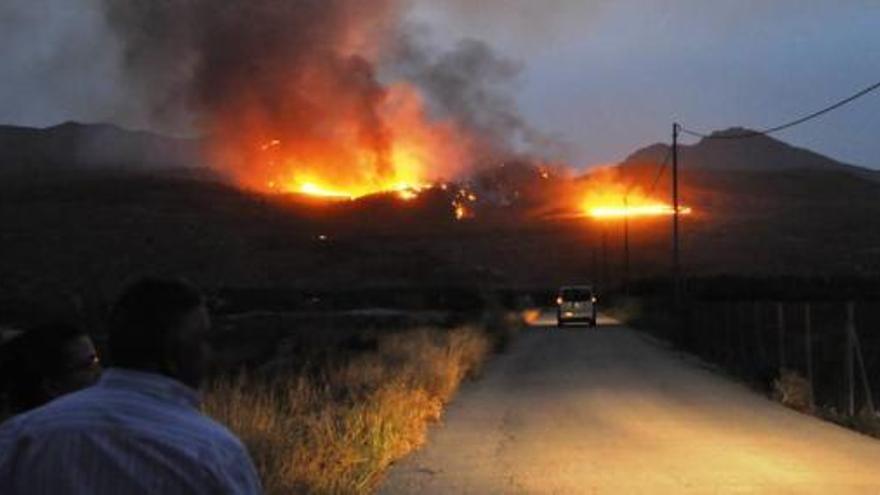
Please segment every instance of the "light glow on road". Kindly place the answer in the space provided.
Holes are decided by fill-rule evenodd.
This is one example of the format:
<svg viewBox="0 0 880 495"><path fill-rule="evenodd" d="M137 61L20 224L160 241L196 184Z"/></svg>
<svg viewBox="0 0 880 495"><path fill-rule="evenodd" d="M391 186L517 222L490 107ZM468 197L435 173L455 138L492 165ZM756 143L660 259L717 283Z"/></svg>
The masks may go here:
<svg viewBox="0 0 880 495"><path fill-rule="evenodd" d="M662 344L600 314L599 329L557 329L555 307L548 307L503 355L498 356L483 377L458 398L417 458L404 459L390 470L380 494L510 493L639 493L663 495L739 494L772 495L792 493L808 495L880 493L880 441L788 409L716 373L709 372L697 361L674 352Z"/></svg>

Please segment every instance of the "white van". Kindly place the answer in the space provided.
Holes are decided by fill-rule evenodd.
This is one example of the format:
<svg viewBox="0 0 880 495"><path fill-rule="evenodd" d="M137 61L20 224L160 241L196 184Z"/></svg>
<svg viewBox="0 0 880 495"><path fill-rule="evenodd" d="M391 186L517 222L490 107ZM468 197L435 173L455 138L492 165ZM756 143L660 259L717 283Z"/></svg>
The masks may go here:
<svg viewBox="0 0 880 495"><path fill-rule="evenodd" d="M593 327L597 326L597 298L592 286L586 285L581 285L577 286L566 286L560 288L557 299L557 322L558 326L562 326L567 323L581 322Z"/></svg>

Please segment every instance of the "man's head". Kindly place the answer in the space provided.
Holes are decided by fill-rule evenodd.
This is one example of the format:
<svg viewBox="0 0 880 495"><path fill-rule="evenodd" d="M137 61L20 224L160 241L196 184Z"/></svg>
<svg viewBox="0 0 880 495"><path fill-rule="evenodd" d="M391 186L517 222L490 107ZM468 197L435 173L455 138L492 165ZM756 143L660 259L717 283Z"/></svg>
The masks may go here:
<svg viewBox="0 0 880 495"><path fill-rule="evenodd" d="M86 332L76 326L63 323L55 323L38 326L27 331L14 342L13 368L9 371L17 376L11 393L15 408L20 411L37 407L57 397L94 384L100 375L101 368L94 344Z"/></svg>
<svg viewBox="0 0 880 495"><path fill-rule="evenodd" d="M192 387L197 388L208 368L210 353L208 338L210 323L203 296L199 290L184 281L147 278L134 283L125 290L112 309L109 324L109 349L113 366L160 373L175 378Z"/></svg>

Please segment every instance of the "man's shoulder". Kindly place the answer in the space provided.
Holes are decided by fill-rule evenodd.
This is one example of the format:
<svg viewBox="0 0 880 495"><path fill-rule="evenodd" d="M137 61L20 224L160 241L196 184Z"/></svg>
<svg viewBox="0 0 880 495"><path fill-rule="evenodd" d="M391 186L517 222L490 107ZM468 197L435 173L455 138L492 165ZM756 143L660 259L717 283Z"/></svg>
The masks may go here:
<svg viewBox="0 0 880 495"><path fill-rule="evenodd" d="M96 403L96 391L93 386L85 389L65 395L39 407L15 416L6 421L1 427L5 430L19 430L61 425L70 420L76 423L85 420L96 412L95 408L90 406Z"/></svg>
<svg viewBox="0 0 880 495"><path fill-rule="evenodd" d="M10 460L10 456L15 457L20 449L29 446L48 444L57 444L56 440L68 438L88 431L87 425L92 423L89 417L93 414L92 410L81 406L90 402L90 398L94 393L89 389L84 389L55 400L37 408L9 418L0 425L0 465Z"/></svg>
<svg viewBox="0 0 880 495"><path fill-rule="evenodd" d="M148 429L166 427L172 429L176 426L183 426L193 435L204 434L209 431L214 431L217 425L210 421L205 421L196 409L159 401L154 398L135 391L103 388L99 386L93 386L61 397L36 409L22 414L12 419L11 423L18 429L35 430L58 430L76 428L99 428L106 424L111 424L118 429Z"/></svg>
<svg viewBox="0 0 880 495"><path fill-rule="evenodd" d="M47 440L98 435L102 438L128 443L150 443L166 449L185 451L191 456L207 460L216 456L224 457L235 456L246 451L242 443L228 428L202 413L197 409L173 404L155 403L149 399L119 391L108 391L93 387L67 395L41 407L9 419L0 426L0 439L5 438L8 442L27 438Z"/></svg>

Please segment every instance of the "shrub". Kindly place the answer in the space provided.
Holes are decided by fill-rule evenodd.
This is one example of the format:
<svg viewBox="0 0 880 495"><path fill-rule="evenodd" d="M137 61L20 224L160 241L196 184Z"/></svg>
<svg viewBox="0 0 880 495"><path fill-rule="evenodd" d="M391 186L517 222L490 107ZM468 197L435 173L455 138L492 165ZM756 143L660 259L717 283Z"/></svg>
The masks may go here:
<svg viewBox="0 0 880 495"><path fill-rule="evenodd" d="M450 400L463 379L476 373L491 350L492 343L483 329L463 326L453 330L421 329L399 332L380 337L376 351L357 355L347 362L330 366L318 373L287 373L270 377L257 373L243 373L235 378L217 381L205 393L205 411L239 435L251 452L267 493L366 493L372 491L389 465L424 443L428 424L439 419L444 404Z"/></svg>
<svg viewBox="0 0 880 495"><path fill-rule="evenodd" d="M774 380L773 393L774 397L784 405L788 407L805 413L812 412L812 406L811 389L809 381L794 371L783 369L778 378Z"/></svg>

